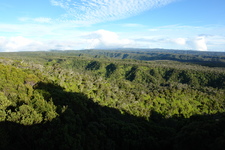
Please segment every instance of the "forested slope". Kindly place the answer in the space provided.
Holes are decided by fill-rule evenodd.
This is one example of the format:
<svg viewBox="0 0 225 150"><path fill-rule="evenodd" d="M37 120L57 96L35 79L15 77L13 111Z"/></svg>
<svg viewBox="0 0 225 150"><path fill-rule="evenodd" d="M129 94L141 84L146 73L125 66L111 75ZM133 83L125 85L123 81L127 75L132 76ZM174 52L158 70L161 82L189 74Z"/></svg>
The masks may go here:
<svg viewBox="0 0 225 150"><path fill-rule="evenodd" d="M0 148L5 149L25 148L30 149L146 149L222 149L225 145L225 139L224 135L225 127L224 109L225 87L225 73L223 67L217 68L204 66L194 63L181 62L168 60L145 61L141 60L125 59L112 58L104 55L97 55L87 54L87 51L81 52L58 52L39 52L5 53L1 55L0 64L0 127Z"/></svg>

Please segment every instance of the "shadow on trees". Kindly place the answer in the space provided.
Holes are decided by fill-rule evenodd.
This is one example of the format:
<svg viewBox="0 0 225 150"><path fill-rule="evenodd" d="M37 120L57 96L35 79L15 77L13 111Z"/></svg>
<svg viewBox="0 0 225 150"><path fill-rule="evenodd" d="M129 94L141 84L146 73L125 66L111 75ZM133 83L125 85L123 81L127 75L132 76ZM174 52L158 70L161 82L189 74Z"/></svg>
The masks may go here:
<svg viewBox="0 0 225 150"><path fill-rule="evenodd" d="M12 150L15 149L60 149L97 150L132 149L151 149L155 150L160 149L223 149L225 145L225 123L224 114L220 114L200 116L192 116L191 118L187 119L176 117L165 119L162 115L155 112L151 112L151 117L148 121L143 118L132 116L128 114L122 114L116 109L101 106L90 99L84 94L80 93L65 92L62 87L52 84L48 84L40 82L36 85L36 89L44 90L49 93L53 102L57 107L58 117L49 122L27 126L10 122L0 122L0 148ZM49 99L49 95L44 95L45 99Z"/></svg>

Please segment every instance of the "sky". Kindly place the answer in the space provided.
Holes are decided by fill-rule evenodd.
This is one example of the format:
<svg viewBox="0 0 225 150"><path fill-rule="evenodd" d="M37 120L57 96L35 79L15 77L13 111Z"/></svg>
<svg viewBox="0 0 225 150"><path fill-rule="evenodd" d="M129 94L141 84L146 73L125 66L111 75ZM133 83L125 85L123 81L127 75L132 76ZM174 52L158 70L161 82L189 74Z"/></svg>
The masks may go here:
<svg viewBox="0 0 225 150"><path fill-rule="evenodd" d="M154 48L173 49L188 50L211 51L225 51L225 0L33 0L0 0L0 52L31 51L62 50L100 49L127 48Z"/></svg>

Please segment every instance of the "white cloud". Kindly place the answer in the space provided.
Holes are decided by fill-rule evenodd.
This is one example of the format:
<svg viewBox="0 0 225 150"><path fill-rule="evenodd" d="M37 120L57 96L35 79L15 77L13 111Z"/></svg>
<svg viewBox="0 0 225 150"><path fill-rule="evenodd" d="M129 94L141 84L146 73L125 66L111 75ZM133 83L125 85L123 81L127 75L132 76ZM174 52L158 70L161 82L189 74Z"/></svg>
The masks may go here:
<svg viewBox="0 0 225 150"><path fill-rule="evenodd" d="M225 31L225 27L223 26L214 25L202 26L194 26L174 25L167 25L169 26L164 26L153 28L149 28L148 31L150 31L145 34L140 35L143 37L149 37L152 41L152 45L156 45L157 44L155 43L160 41L162 43L158 46L163 46L164 48L181 49L203 50L206 51L206 50L213 51L225 51L224 46L225 48L225 33L221 31ZM160 39L165 39L163 40L158 40ZM155 42L153 42L154 38ZM140 34L135 34L138 35Z"/></svg>
<svg viewBox="0 0 225 150"><path fill-rule="evenodd" d="M54 25L56 26L37 24L28 24L16 25L0 24L0 33L3 35L0 38L0 51L26 51L49 50L53 49L62 50L87 49L90 48L146 48L158 48L181 49L206 50L225 51L225 36L216 34L214 36L212 32L205 32L205 34L201 34L197 32L194 34L178 34L177 31L175 35L172 31L158 29L154 32L143 30L145 31L123 32L113 32L105 30L99 30L90 32L78 30L72 26L68 26L64 24ZM179 33L183 33L181 29L179 29ZM189 26L188 29L192 29ZM185 27L183 30L186 31Z"/></svg>
<svg viewBox="0 0 225 150"><path fill-rule="evenodd" d="M83 32L67 31L69 32L68 34L70 35L66 35L60 38L60 37L54 38L56 39L48 40L49 39L41 40L39 38L39 42L43 44L39 44L33 49L36 50L50 50L54 49L59 50L72 50L83 49L102 48L116 48L135 47L136 43L132 40L125 38L121 38L117 33L105 30L96 30L98 31L88 32ZM26 47L23 48L26 49ZM57 32L56 35L57 37Z"/></svg>
<svg viewBox="0 0 225 150"><path fill-rule="evenodd" d="M25 38L21 36L16 36L18 37L5 38L7 37L0 37L1 42L0 43L0 51L25 51L23 50L29 51L38 50L34 47L37 47L37 45L42 45L42 43L40 42Z"/></svg>
<svg viewBox="0 0 225 150"><path fill-rule="evenodd" d="M23 51L33 51L56 50L75 50L79 49L98 48L110 48L125 47L130 44L132 43L132 41L127 39L120 39L118 35L116 33L104 30L99 30L97 31L86 33L82 33L82 34L78 32L78 35L75 31L74 34L70 30L70 33L74 35L69 35L70 38L66 37L67 38L59 38L59 37L55 39L45 39L33 40L32 38L28 38L20 36L13 36L7 37L1 36L0 39L0 52L4 52Z"/></svg>
<svg viewBox="0 0 225 150"><path fill-rule="evenodd" d="M72 40L46 40L42 41L38 40L31 40L31 39L20 36L15 36L17 37L9 37L11 38L4 37L0 37L0 52L6 52L25 51L36 51L55 50L70 50L83 49L84 47L85 41L81 40L80 41Z"/></svg>
<svg viewBox="0 0 225 150"><path fill-rule="evenodd" d="M187 42L187 44L191 46L192 49L203 51L207 51L208 48L207 47L206 40L204 36L199 36Z"/></svg>
<svg viewBox="0 0 225 150"><path fill-rule="evenodd" d="M61 19L64 21L66 20L71 21L78 24L93 24L101 22L116 20L125 18L133 16L148 10L166 5L172 2L177 1L175 0L51 0L51 4L62 8L65 9L66 12Z"/></svg>
<svg viewBox="0 0 225 150"><path fill-rule="evenodd" d="M175 38L177 39L172 39L172 41L179 45L185 45L186 43L186 39L184 38Z"/></svg>
<svg viewBox="0 0 225 150"><path fill-rule="evenodd" d="M138 45L145 45L145 47L150 48L163 48L168 49L166 48L177 49L186 49L197 50L204 51L208 50L208 48L206 40L204 36L199 36L190 38L178 38L154 36L148 36L150 37L146 37L135 39L133 40L136 41L140 44Z"/></svg>
<svg viewBox="0 0 225 150"><path fill-rule="evenodd" d="M115 48L130 47L134 44L132 40L126 39L120 39L118 35L114 32L112 32L104 30L97 30L99 31L92 32L86 35L82 36L87 42L87 47L85 48Z"/></svg>
<svg viewBox="0 0 225 150"><path fill-rule="evenodd" d="M209 35L207 36L206 34L205 38L207 39L207 44L208 50L216 50L216 51L220 50L225 51L225 36L213 35L209 36ZM220 49L217 48L219 47Z"/></svg>

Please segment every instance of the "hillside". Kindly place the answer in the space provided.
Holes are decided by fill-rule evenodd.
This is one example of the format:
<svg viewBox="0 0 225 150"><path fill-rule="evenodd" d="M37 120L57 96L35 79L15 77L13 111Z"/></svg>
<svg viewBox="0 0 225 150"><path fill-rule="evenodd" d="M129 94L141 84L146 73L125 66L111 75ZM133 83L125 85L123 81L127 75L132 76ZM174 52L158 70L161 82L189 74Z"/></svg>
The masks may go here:
<svg viewBox="0 0 225 150"><path fill-rule="evenodd" d="M0 137L1 141L0 148L5 149L25 148L30 149L127 149L221 149L225 146L224 140L225 120L224 115L225 99L225 53L198 52L190 51L136 50L85 50L83 51L63 51L33 52L1 53L0 64L0 117Z"/></svg>

